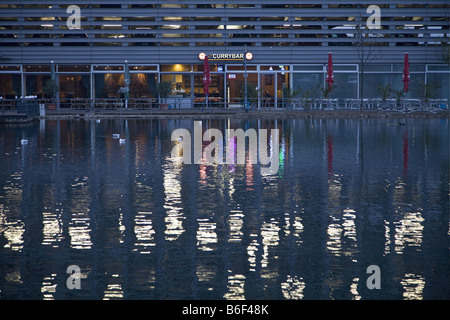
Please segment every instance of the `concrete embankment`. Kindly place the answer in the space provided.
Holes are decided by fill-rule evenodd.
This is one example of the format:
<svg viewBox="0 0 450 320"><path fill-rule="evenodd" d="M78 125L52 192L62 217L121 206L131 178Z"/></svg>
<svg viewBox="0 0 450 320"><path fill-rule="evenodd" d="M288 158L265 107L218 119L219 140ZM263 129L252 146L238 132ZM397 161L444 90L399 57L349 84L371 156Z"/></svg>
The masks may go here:
<svg viewBox="0 0 450 320"><path fill-rule="evenodd" d="M419 118L449 118L450 114L449 110L417 110L395 111L388 110L378 111L366 110L362 111L356 110L284 110L280 109L264 110L250 110L248 113L240 109L236 110L230 109L213 109L203 110L199 109L177 110L130 110L86 111L69 110L55 110L46 113L44 119L111 119L115 118L134 119L181 119L236 118L248 119L257 118L262 119L266 118L271 119L276 118L280 119L297 118L402 118L406 117Z"/></svg>

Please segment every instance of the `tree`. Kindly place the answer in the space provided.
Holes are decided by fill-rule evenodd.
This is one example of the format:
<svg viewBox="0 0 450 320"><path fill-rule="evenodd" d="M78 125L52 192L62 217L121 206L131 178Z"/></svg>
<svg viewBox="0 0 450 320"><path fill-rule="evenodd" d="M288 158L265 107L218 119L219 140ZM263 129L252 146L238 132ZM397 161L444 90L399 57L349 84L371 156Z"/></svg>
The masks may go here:
<svg viewBox="0 0 450 320"><path fill-rule="evenodd" d="M444 42L442 42L439 54L442 62L448 65L450 65L450 46L448 43Z"/></svg>
<svg viewBox="0 0 450 320"><path fill-rule="evenodd" d="M282 91L282 95L283 99L287 106L292 106L295 98L296 98L300 95L301 91L298 89L292 89L287 87L283 87Z"/></svg>
<svg viewBox="0 0 450 320"><path fill-rule="evenodd" d="M393 92L393 91L390 84L386 84L388 85L378 87L378 92L379 92L382 99L383 108L384 107L386 107L386 100L390 97Z"/></svg>
<svg viewBox="0 0 450 320"><path fill-rule="evenodd" d="M403 89L399 90L396 90L392 89L391 91L394 95L396 98L396 106L401 108L402 102L403 97L404 99L405 93Z"/></svg>
<svg viewBox="0 0 450 320"><path fill-rule="evenodd" d="M354 39L353 45L355 49L356 54L359 67L360 78L359 83L360 110L362 111L363 106L364 84L364 76L365 66L371 63L375 60L380 59L383 55L382 48L378 44L377 39L384 36L383 34L379 33L370 33L371 28L364 24L363 23L361 14L357 20L357 24L355 28Z"/></svg>
<svg viewBox="0 0 450 320"><path fill-rule="evenodd" d="M439 84L435 82L431 83L426 83L422 81L421 83L423 91L422 92L422 96L424 100L424 103L425 107L429 107L429 100L432 99L437 89L441 87L440 86Z"/></svg>
<svg viewBox="0 0 450 320"><path fill-rule="evenodd" d="M46 81L43 88L44 93L46 97L51 99L55 99L57 98L58 86L56 81L52 79L50 79Z"/></svg>

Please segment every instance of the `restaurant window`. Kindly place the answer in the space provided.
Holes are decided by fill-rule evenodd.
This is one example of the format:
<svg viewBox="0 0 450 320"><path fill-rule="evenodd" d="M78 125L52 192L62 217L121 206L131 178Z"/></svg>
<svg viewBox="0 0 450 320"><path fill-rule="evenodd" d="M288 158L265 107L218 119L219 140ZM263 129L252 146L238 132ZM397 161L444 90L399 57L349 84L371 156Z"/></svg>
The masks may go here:
<svg viewBox="0 0 450 320"><path fill-rule="evenodd" d="M178 74L175 73L171 74L161 74L161 82L171 82L172 84L172 95L174 95L184 97L189 97L191 94L191 74Z"/></svg>
<svg viewBox="0 0 450 320"><path fill-rule="evenodd" d="M58 65L58 67L57 71L60 72L90 72L90 66L88 65Z"/></svg>
<svg viewBox="0 0 450 320"><path fill-rule="evenodd" d="M122 96L119 92L120 87L124 86L124 73L98 73L94 74L94 78L95 98L119 98Z"/></svg>
<svg viewBox="0 0 450 320"><path fill-rule="evenodd" d="M245 82L244 73L235 73L227 72L227 92L228 102L231 104L240 104L245 96ZM258 99L258 94L257 90L258 86L258 73L248 73L247 84L247 89L248 97L249 101L254 102Z"/></svg>
<svg viewBox="0 0 450 320"><path fill-rule="evenodd" d="M51 79L50 74L27 74L24 76L25 84L25 95L27 96L31 95L35 95L39 98L49 98L51 97L47 97L44 93L44 89L45 83L49 80Z"/></svg>
<svg viewBox="0 0 450 320"><path fill-rule="evenodd" d="M0 97L4 98L5 99L13 99L17 96L21 96L21 78L20 74L16 74L0 73Z"/></svg>
<svg viewBox="0 0 450 320"><path fill-rule="evenodd" d="M358 97L358 82L357 84L358 78L358 73L350 73L344 72L346 73L334 73L334 83L335 87L332 92L332 98L354 98Z"/></svg>
<svg viewBox="0 0 450 320"><path fill-rule="evenodd" d="M59 85L60 99L65 100L76 98L90 98L90 75L88 74L83 75L65 74L59 74Z"/></svg>
<svg viewBox="0 0 450 320"><path fill-rule="evenodd" d="M161 65L161 72L187 72L191 71L191 65L175 64L171 64L173 65Z"/></svg>
<svg viewBox="0 0 450 320"><path fill-rule="evenodd" d="M210 97L219 97L223 98L224 96L224 74L222 73L219 73L215 74L211 74L211 83L209 86ZM204 97L204 90L203 83L202 78L203 80L203 75L201 74L195 74L194 77L194 95L197 97Z"/></svg>
<svg viewBox="0 0 450 320"><path fill-rule="evenodd" d="M324 72L307 72L303 73L292 73L293 81L293 90L300 91L300 97L307 98L315 98L319 97L319 92L318 88L323 87L324 79Z"/></svg>
<svg viewBox="0 0 450 320"><path fill-rule="evenodd" d="M439 99L449 99L450 97L450 73L428 73L427 76L427 83L430 84L431 88L431 94L432 98ZM448 71L448 67L446 67L447 69Z"/></svg>
<svg viewBox="0 0 450 320"><path fill-rule="evenodd" d="M157 97L156 89L157 85L157 73L130 73L130 98L153 98Z"/></svg>
<svg viewBox="0 0 450 320"><path fill-rule="evenodd" d="M24 72L50 72L50 64L46 65L28 65L24 66Z"/></svg>

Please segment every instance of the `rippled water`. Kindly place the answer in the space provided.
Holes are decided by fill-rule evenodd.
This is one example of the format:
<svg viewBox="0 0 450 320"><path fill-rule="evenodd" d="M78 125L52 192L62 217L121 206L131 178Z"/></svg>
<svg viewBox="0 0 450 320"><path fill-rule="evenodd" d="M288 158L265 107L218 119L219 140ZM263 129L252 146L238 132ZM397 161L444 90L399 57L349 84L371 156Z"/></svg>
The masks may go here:
<svg viewBox="0 0 450 320"><path fill-rule="evenodd" d="M389 119L332 119L252 120L219 119L202 121L203 128L276 128L280 130L280 166L277 175L262 176L259 164L223 165L184 164L170 156L176 142L171 142L171 133L177 128L193 129L193 120L160 120L42 121L33 125L0 127L0 299L446 299L450 298L449 156L449 121L440 119L406 119L406 126ZM366 284L370 264L380 266L381 288L370 290ZM67 267L77 265L81 271L80 289L69 289ZM127 140L121 144L112 134L119 134ZM28 139L28 144L20 144L23 138Z"/></svg>

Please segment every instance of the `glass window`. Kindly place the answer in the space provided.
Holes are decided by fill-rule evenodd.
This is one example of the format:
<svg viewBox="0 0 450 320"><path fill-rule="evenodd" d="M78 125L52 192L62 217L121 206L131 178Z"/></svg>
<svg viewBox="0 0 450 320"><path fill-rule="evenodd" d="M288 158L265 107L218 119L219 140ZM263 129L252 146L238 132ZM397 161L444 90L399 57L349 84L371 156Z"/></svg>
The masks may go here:
<svg viewBox="0 0 450 320"><path fill-rule="evenodd" d="M224 97L224 74L211 74L211 84L209 87L210 95L208 96L213 97ZM194 77L194 95L197 97L204 97L204 93L202 79L202 74L195 74Z"/></svg>
<svg viewBox="0 0 450 320"><path fill-rule="evenodd" d="M187 72L191 71L191 65L173 64L171 65L161 65L161 71L164 72Z"/></svg>
<svg viewBox="0 0 450 320"><path fill-rule="evenodd" d="M95 98L118 98L122 96L119 92L120 87L124 86L124 73L102 73L100 74L94 74Z"/></svg>
<svg viewBox="0 0 450 320"><path fill-rule="evenodd" d="M130 66L130 70L131 72L134 71L157 71L157 66Z"/></svg>
<svg viewBox="0 0 450 320"><path fill-rule="evenodd" d="M39 97L37 98L51 98L44 94L44 88L46 81L50 80L50 74L46 75L32 74L26 74L24 78L25 84L25 95L35 95Z"/></svg>
<svg viewBox="0 0 450 320"><path fill-rule="evenodd" d="M209 91L208 101L211 107L223 107L225 94L224 84L224 80L225 74L211 74L211 84L209 87ZM200 107L205 105L205 98L202 81L202 74L194 74L194 97L195 95L194 103L194 107Z"/></svg>
<svg viewBox="0 0 450 320"><path fill-rule="evenodd" d="M224 65L220 65L210 64L210 72L223 72L225 69ZM204 65L202 64L200 65L193 65L193 71L196 72L203 72L204 68Z"/></svg>
<svg viewBox="0 0 450 320"><path fill-rule="evenodd" d="M366 65L365 67L365 71L371 72L369 71L376 72L391 72L391 65L389 64L378 64L376 65Z"/></svg>
<svg viewBox="0 0 450 320"><path fill-rule="evenodd" d="M239 66L235 66L229 65L228 67L227 65L227 70L230 71L245 71L245 67L243 65ZM257 69L257 67L256 66L246 65L247 71L256 71Z"/></svg>
<svg viewBox="0 0 450 320"><path fill-rule="evenodd" d="M191 74L161 74L161 82L163 82L167 81L172 83L172 94L181 96L186 97L191 95Z"/></svg>
<svg viewBox="0 0 450 320"><path fill-rule="evenodd" d="M90 98L90 74L81 75L65 74L59 74L59 84L60 98L64 100L65 99L80 98Z"/></svg>
<svg viewBox="0 0 450 320"><path fill-rule="evenodd" d="M58 65L58 72L90 72L90 66L88 65Z"/></svg>
<svg viewBox="0 0 450 320"><path fill-rule="evenodd" d="M0 96L6 99L14 99L17 95L19 98L22 94L21 93L21 78L20 74L14 74L0 73L0 84L1 82L0 91Z"/></svg>
<svg viewBox="0 0 450 320"><path fill-rule="evenodd" d="M24 72L50 72L51 70L50 65L28 65L24 66Z"/></svg>
<svg viewBox="0 0 450 320"><path fill-rule="evenodd" d="M312 98L316 98L320 96L319 88L323 87L324 79L324 73L292 73L293 81L293 90L300 92L299 97Z"/></svg>
<svg viewBox="0 0 450 320"><path fill-rule="evenodd" d="M277 71L285 71L289 70L289 66L279 65L274 65L270 66L260 66L260 70Z"/></svg>
<svg viewBox="0 0 450 320"><path fill-rule="evenodd" d="M418 99L422 98L423 88L423 84L425 80L425 73L411 73L410 78L410 82L409 89L405 97L406 98ZM391 88L394 90L399 91L403 90L404 84L402 80L402 73L396 73L391 75Z"/></svg>
<svg viewBox="0 0 450 320"><path fill-rule="evenodd" d="M428 71L442 71L449 72L449 66L447 65L429 65L428 67Z"/></svg>
<svg viewBox="0 0 450 320"><path fill-rule="evenodd" d="M381 90L388 85L392 86L391 82L391 78L392 74L388 73L375 73L377 74L364 73L364 85L363 89L364 91L363 98L382 98ZM389 97L384 97L387 98Z"/></svg>
<svg viewBox="0 0 450 320"><path fill-rule="evenodd" d="M93 69L95 71L123 71L124 69L124 67L122 66L94 66Z"/></svg>
<svg viewBox="0 0 450 320"><path fill-rule="evenodd" d="M243 73L227 73L228 98L228 102L231 104L240 104L244 95L245 79ZM247 83L248 87L247 88L248 97L249 101L254 102L258 99L258 90L257 92L258 84L258 73L248 73Z"/></svg>
<svg viewBox="0 0 450 320"><path fill-rule="evenodd" d="M431 98L440 99L449 99L450 97L450 73L428 73L427 76L427 83L430 85L431 89ZM448 71L448 66L447 69Z"/></svg>
<svg viewBox="0 0 450 320"><path fill-rule="evenodd" d="M0 66L0 72L9 71L20 71L20 66Z"/></svg>
<svg viewBox="0 0 450 320"><path fill-rule="evenodd" d="M337 86L333 90L331 96L334 98L356 98L358 95L357 89L358 87L357 85L358 77L357 73L334 73L335 79L334 85Z"/></svg>
<svg viewBox="0 0 450 320"><path fill-rule="evenodd" d="M151 73L130 73L130 98L153 98L157 97L156 89L157 85L157 74Z"/></svg>
<svg viewBox="0 0 450 320"><path fill-rule="evenodd" d="M424 72L425 70L425 65L423 64L410 64L409 68L410 72ZM404 64L394 64L393 67L393 71L402 72L403 72L404 68Z"/></svg>
<svg viewBox="0 0 450 320"><path fill-rule="evenodd" d="M293 69L293 70L300 71L322 71L324 70L322 65L299 65L295 66L294 64Z"/></svg>
<svg viewBox="0 0 450 320"><path fill-rule="evenodd" d="M334 65L333 68L334 71L357 71L357 66L355 65Z"/></svg>

